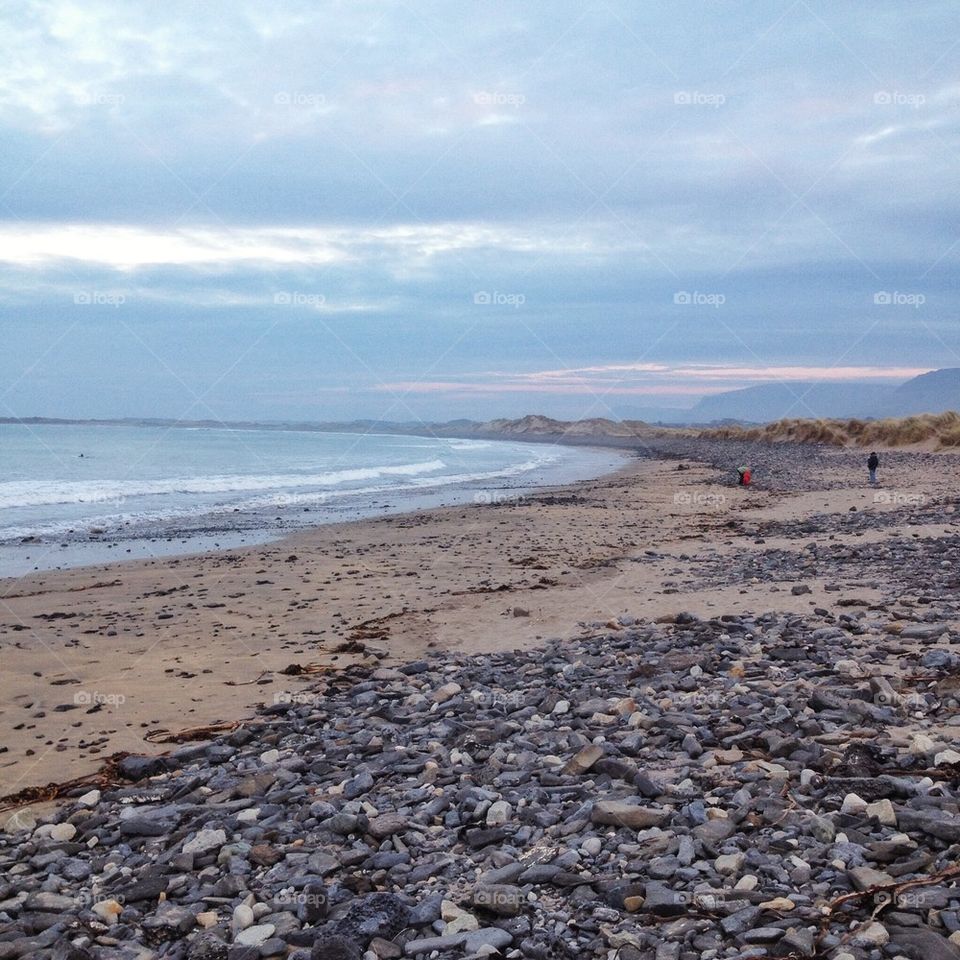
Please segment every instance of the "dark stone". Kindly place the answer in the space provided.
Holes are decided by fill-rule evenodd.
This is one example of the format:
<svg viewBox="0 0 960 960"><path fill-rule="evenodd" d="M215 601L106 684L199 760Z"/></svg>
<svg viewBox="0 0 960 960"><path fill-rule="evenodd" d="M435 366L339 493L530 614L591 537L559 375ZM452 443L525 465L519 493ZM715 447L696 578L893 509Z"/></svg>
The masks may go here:
<svg viewBox="0 0 960 960"><path fill-rule="evenodd" d="M897 948L912 960L960 960L960 948L929 927L907 927L887 926L891 938L889 946Z"/></svg>
<svg viewBox="0 0 960 960"><path fill-rule="evenodd" d="M409 925L410 910L397 896L387 893L374 893L353 902L344 918L330 925L328 933L359 943L365 948L375 936L390 941Z"/></svg>
<svg viewBox="0 0 960 960"><path fill-rule="evenodd" d="M162 758L137 755L131 755L122 759L117 768L120 775L124 778L131 781L137 781L155 776L165 771L165 765Z"/></svg>
<svg viewBox="0 0 960 960"><path fill-rule="evenodd" d="M336 935L328 936L323 935L314 942L311 951L311 960L362 960L363 950L358 944L344 937Z"/></svg>
<svg viewBox="0 0 960 960"><path fill-rule="evenodd" d="M168 885L167 879L162 876L153 876L144 878L126 887L118 889L115 894L122 903L135 903L143 901L157 901L161 893L165 893Z"/></svg>
<svg viewBox="0 0 960 960"><path fill-rule="evenodd" d="M188 960L227 960L228 954L228 945L211 931L203 931L191 941L187 954Z"/></svg>
<svg viewBox="0 0 960 960"><path fill-rule="evenodd" d="M643 910L662 917L678 916L688 911L691 896L682 891L676 891L659 882L652 881L645 884L645 900L643 906Z"/></svg>

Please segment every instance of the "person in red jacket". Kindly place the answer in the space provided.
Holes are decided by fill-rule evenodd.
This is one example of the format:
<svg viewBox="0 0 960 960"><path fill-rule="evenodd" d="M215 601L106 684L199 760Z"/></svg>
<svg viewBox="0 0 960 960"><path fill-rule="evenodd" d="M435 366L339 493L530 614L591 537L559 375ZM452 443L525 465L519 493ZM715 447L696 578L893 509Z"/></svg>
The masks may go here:
<svg viewBox="0 0 960 960"><path fill-rule="evenodd" d="M751 471L748 466L744 466L738 469L739 485L744 486L749 486L751 481Z"/></svg>

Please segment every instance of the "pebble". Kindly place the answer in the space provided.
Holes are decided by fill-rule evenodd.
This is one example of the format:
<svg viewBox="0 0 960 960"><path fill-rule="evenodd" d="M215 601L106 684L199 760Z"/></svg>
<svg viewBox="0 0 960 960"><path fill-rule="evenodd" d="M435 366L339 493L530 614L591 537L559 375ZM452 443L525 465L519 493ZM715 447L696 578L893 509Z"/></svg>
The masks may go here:
<svg viewBox="0 0 960 960"><path fill-rule="evenodd" d="M59 842L67 842L73 839L78 831L72 823L61 823L55 825L51 830L49 835L52 840Z"/></svg>
<svg viewBox="0 0 960 960"><path fill-rule="evenodd" d="M190 840L184 843L182 850L183 854L202 854L214 849L218 849L226 843L226 835L223 829L202 829Z"/></svg>
<svg viewBox="0 0 960 960"><path fill-rule="evenodd" d="M260 946L272 937L276 929L275 925L267 923L250 926L245 928L236 935L234 939L234 943L244 946Z"/></svg>
<svg viewBox="0 0 960 960"><path fill-rule="evenodd" d="M841 807L841 813L851 815L857 815L866 814L868 809L868 805L866 801L855 793L849 793L844 798Z"/></svg>
<svg viewBox="0 0 960 960"><path fill-rule="evenodd" d="M252 926L255 921L254 913L251 907L247 904L240 904L234 908L232 919L232 928L235 934Z"/></svg>
<svg viewBox="0 0 960 960"><path fill-rule="evenodd" d="M873 922L865 924L856 930L850 940L850 945L871 948L882 947L890 941L890 935L887 930L881 923Z"/></svg>

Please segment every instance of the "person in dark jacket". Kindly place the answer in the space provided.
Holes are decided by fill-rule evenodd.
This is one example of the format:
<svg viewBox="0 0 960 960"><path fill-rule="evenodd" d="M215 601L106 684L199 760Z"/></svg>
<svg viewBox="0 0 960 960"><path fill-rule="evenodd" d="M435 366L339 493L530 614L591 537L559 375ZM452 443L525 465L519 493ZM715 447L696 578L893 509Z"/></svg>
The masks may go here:
<svg viewBox="0 0 960 960"><path fill-rule="evenodd" d="M876 471L879 466L880 462L877 452L871 452L867 462L869 474L869 480L871 484L875 484L877 481Z"/></svg>

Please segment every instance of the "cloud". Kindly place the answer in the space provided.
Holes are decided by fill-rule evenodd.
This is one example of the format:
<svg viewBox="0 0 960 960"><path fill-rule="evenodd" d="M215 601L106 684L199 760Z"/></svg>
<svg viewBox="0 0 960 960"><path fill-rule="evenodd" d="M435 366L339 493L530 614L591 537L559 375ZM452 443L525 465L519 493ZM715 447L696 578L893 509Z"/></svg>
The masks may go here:
<svg viewBox="0 0 960 960"><path fill-rule="evenodd" d="M165 228L76 222L72 223L0 223L0 263L23 266L39 266L67 261L125 270L164 265L180 267L213 266L226 267L239 262L269 266L346 263L370 256L386 256L413 261L472 251L494 250L501 254L557 255L612 254L636 249L636 243L613 232L608 236L584 226L574 231L505 224L461 223L409 223L364 227L251 226L219 224Z"/></svg>
<svg viewBox="0 0 960 960"><path fill-rule="evenodd" d="M169 265L184 267L210 265L227 266L241 261L263 264L324 264L346 259L347 255L319 231L297 231L286 229L232 229L219 226L162 230L116 225L75 223L50 225L13 225L0 229L0 261L15 265L38 266L51 262L71 261L110 267L121 271L150 266Z"/></svg>
<svg viewBox="0 0 960 960"><path fill-rule="evenodd" d="M875 366L811 366L807 365L775 366L757 365L749 366L696 364L677 366L655 363L630 363L626 364L612 364L556 370L540 371L523 375L526 379L539 380L565 379L581 374L601 375L609 374L670 375L691 382L719 379L730 381L742 379L755 383L773 381L818 381L883 380L890 381L905 380L929 371L931 367Z"/></svg>
<svg viewBox="0 0 960 960"><path fill-rule="evenodd" d="M703 396L761 383L778 382L900 382L930 371L931 367L875 366L764 366L646 363L614 364L524 373L486 373L477 379L457 378L442 380L401 381L378 385L377 390L432 394L456 393L466 395L529 394L582 396L587 395L678 397Z"/></svg>
<svg viewBox="0 0 960 960"><path fill-rule="evenodd" d="M537 391L559 402L597 389L665 396L782 379L892 380L909 371L960 361L957 222L960 202L951 191L960 139L954 7L943 0L925 0L905 11L890 5L627 3L473 4L280 0L268 9L245 1L10 0L0 12L6 51L0 67L0 320L5 335L0 377L20 383L22 412L77 406L75 356L87 357L82 374L103 384L115 376L121 355L51 354L66 327L115 344L133 327L157 350L189 340L192 349L164 358L183 380L211 378L252 329L263 336L230 400L255 417L254 394L274 397L271 414L311 415L312 407L269 385L270 378L337 387L350 369L344 413L362 413L376 383L410 384L447 412L458 388L472 404L502 399L517 414ZM131 382L153 383L154 360L133 341L121 361ZM73 304L77 292L118 290L127 296L122 311ZM922 310L874 305L877 290L924 295ZM160 404L165 393L133 389L99 414L123 413L116 403ZM674 305L678 291L712 298L722 309Z"/></svg>

